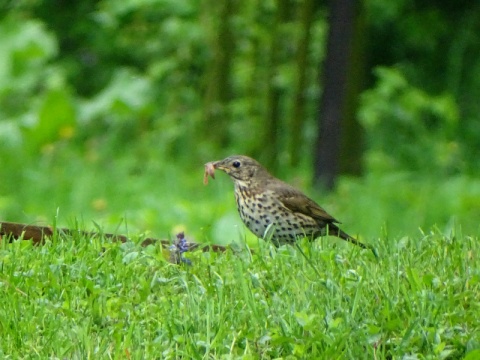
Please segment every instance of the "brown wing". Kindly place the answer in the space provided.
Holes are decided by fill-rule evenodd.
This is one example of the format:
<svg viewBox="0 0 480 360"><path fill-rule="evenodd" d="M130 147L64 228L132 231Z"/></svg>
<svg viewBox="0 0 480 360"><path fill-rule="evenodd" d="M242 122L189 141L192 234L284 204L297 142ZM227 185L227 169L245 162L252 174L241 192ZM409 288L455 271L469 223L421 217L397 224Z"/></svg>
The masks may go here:
<svg viewBox="0 0 480 360"><path fill-rule="evenodd" d="M300 191L285 183L275 183L270 186L278 195L280 200L287 208L293 212L301 213L309 216L320 222L331 223L338 223L340 222L329 214L321 207L316 203L301 192Z"/></svg>

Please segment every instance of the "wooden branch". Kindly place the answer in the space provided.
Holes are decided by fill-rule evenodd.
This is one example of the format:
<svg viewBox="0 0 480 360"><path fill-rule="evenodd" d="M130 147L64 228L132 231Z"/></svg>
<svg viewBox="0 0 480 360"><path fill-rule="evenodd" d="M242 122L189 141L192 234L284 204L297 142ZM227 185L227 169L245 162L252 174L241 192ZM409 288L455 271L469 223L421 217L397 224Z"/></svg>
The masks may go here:
<svg viewBox="0 0 480 360"><path fill-rule="evenodd" d="M10 240L19 239L30 240L36 245L42 245L46 238L52 238L54 234L54 230L52 227L23 224L7 222L0 222L0 241L4 237ZM67 236L72 236L103 237L109 239L114 242L119 241L124 243L130 240L127 236L108 233L91 232L79 230L75 230L64 228L56 228L55 230L57 234ZM209 251L220 252L225 252L228 248L220 245L200 244L192 242L188 242L188 251L191 251L199 249L205 252ZM167 240L150 238L146 238L141 242L141 246L145 247L152 244L159 244L164 248L168 249L176 243Z"/></svg>

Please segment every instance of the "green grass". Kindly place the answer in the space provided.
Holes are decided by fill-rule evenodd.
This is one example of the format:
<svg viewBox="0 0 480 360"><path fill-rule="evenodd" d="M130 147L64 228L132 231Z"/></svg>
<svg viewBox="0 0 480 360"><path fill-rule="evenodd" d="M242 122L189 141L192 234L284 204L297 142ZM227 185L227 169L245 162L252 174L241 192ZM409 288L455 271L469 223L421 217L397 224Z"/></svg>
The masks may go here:
<svg viewBox="0 0 480 360"><path fill-rule="evenodd" d="M277 250L259 242L253 255L245 251L237 254L191 253L192 266L166 263L164 251L154 246L143 248L134 243L111 243L104 239L58 237L41 247L33 247L28 241L2 242L0 248L0 357L7 359L33 359L56 358L81 359L293 359L297 358L342 359L463 359L477 359L480 355L480 244L477 238L460 235L447 237L437 232L414 238L403 238L397 241L386 237L377 244L381 258L376 259L372 253L333 239L321 239L314 243L301 242L301 249L286 246Z"/></svg>

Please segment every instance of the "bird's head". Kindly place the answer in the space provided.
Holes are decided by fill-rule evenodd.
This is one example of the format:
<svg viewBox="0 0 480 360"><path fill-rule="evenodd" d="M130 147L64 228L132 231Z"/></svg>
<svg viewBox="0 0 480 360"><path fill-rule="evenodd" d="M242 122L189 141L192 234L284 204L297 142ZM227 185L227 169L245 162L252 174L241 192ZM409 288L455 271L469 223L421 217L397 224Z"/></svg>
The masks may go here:
<svg viewBox="0 0 480 360"><path fill-rule="evenodd" d="M262 176L268 175L268 173L262 166L262 165L255 160L249 157L241 155L234 155L219 161L212 162L214 169L218 169L228 174L232 179L234 181L246 182L246 183L250 182L253 178L257 178Z"/></svg>

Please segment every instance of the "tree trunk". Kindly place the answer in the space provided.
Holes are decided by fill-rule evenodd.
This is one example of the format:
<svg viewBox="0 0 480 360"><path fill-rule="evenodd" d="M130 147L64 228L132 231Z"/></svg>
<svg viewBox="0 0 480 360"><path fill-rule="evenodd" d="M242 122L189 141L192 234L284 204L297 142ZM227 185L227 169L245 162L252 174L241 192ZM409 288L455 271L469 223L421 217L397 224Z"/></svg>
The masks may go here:
<svg viewBox="0 0 480 360"><path fill-rule="evenodd" d="M354 40L357 26L357 13L359 9L359 3L355 0L348 0L342 1L330 0L330 27L327 42L327 51L325 61L321 72L323 79L322 83L323 91L320 104L319 115L319 134L317 138L314 163L315 169L315 181L329 189L333 188L336 179L340 171L346 170L351 171L360 165L360 154L359 147L361 143L358 139L359 131L352 130L356 127L355 112L357 97L360 88L358 84L357 73L361 67L362 62L354 63L354 60L363 59L354 55L354 50L360 51L362 46L355 46ZM347 139L345 134L350 134ZM347 169L346 164L350 164Z"/></svg>

